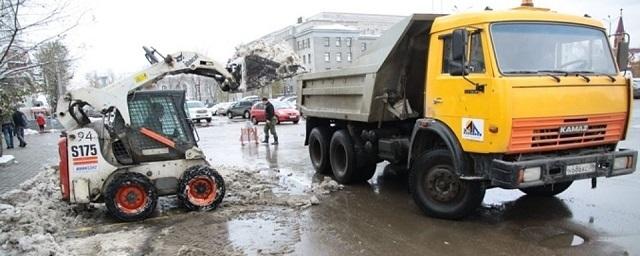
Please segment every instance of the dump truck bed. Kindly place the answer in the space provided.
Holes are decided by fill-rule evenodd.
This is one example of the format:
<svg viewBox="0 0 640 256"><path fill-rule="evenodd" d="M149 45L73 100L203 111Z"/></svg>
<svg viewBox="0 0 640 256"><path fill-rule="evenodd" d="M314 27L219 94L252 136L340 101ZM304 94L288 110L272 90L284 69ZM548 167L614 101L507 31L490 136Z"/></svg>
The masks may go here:
<svg viewBox="0 0 640 256"><path fill-rule="evenodd" d="M398 23L384 33L370 48L367 54L361 56L351 65L342 69L306 74L298 76L298 95L300 107L305 116L364 122L374 122L404 119L424 113L425 75L429 35L434 19L443 15L431 14L414 14Z"/></svg>

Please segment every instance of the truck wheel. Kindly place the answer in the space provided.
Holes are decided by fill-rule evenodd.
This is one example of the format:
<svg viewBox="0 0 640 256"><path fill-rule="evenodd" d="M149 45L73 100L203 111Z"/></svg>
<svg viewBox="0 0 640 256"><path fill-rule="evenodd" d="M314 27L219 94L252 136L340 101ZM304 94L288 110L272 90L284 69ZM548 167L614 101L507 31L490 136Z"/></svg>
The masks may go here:
<svg viewBox="0 0 640 256"><path fill-rule="evenodd" d="M323 174L329 174L331 171L329 156L329 139L330 135L328 130L323 127L314 127L310 133L308 141L308 145L309 155L313 166L316 172Z"/></svg>
<svg viewBox="0 0 640 256"><path fill-rule="evenodd" d="M415 202L427 216L446 219L459 219L465 217L480 205L484 197L485 189L479 181L468 181L460 180L454 168L452 157L448 149L439 149L427 153L418 159L413 165L409 175L409 181L410 191Z"/></svg>
<svg viewBox="0 0 640 256"><path fill-rule="evenodd" d="M330 164L333 171L334 177L340 184L346 184L365 181L371 177L363 173L359 170L353 143L350 136L346 130L339 130L333 134L329 148Z"/></svg>
<svg viewBox="0 0 640 256"><path fill-rule="evenodd" d="M570 181L566 182L562 182L553 184L549 184L540 186L525 188L521 188L520 190L528 195L534 196L549 197L554 196L561 193L567 189L569 188L573 181Z"/></svg>
<svg viewBox="0 0 640 256"><path fill-rule="evenodd" d="M127 173L120 174L111 181L107 186L105 192L105 204L109 214L122 221L136 221L144 219L150 216L154 210L158 200L158 196L155 187L148 178L141 174L137 173Z"/></svg>
<svg viewBox="0 0 640 256"><path fill-rule="evenodd" d="M178 185L178 199L187 209L192 210L206 211L214 209L220 204L224 197L225 193L225 185L222 176L212 168L207 166L192 166L183 173Z"/></svg>

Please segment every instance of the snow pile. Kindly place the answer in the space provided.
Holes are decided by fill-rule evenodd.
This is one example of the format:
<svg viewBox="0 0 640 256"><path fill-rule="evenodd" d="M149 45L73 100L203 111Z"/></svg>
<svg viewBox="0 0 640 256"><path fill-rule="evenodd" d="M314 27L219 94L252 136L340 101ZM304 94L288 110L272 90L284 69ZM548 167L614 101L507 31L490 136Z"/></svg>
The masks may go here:
<svg viewBox="0 0 640 256"><path fill-rule="evenodd" d="M285 42L274 43L268 42L265 40L257 40L257 41L247 44L240 45L236 47L236 51L231 59L233 60L251 55L255 55L277 62L281 64L290 65L301 65L302 63L301 58L295 52L292 47Z"/></svg>
<svg viewBox="0 0 640 256"><path fill-rule="evenodd" d="M92 210L80 209L75 205L62 201L58 180L58 171L53 168L47 168L35 177L23 183L19 187L0 196L0 255L93 255L134 254L141 251L146 238L153 236L154 230L144 226L132 229L127 227L136 227L134 223L122 226L115 224L112 231L108 228L112 219L108 218L102 204L92 205ZM190 216L201 218L198 214L219 218L221 223L236 218L239 214L247 212L260 212L266 209L284 208L294 212L321 203L318 197L344 188L327 176L321 182L311 185L305 190L298 194L290 192L290 184L286 184L291 174L284 174L276 169L255 169L223 166L216 168L225 179L226 195L219 209L209 213L174 211L181 208L176 196L160 197L157 211L162 216L171 216L175 214L184 214L184 218L190 219ZM179 250L179 255L197 255L202 252L188 246Z"/></svg>
<svg viewBox="0 0 640 256"><path fill-rule="evenodd" d="M340 190L344 189L344 185L339 184L334 180L327 176L326 175L322 181L323 182L312 184L311 188L307 190L307 191L317 195L323 195Z"/></svg>
<svg viewBox="0 0 640 256"><path fill-rule="evenodd" d="M223 167L221 168L225 182L227 193L222 204L223 207L231 207L237 205L281 206L299 208L305 208L312 205L316 205L320 202L315 193L293 194L275 192L279 189L286 189L281 181L284 177L285 180L289 175L284 175L277 170L271 169L265 171L257 170L250 170L234 167Z"/></svg>
<svg viewBox="0 0 640 256"><path fill-rule="evenodd" d="M61 196L56 176L56 169L48 168L37 176L21 184L19 188L8 192L0 196L0 248L0 255L52 255L57 254L65 255L69 252L57 243L55 237L68 225L75 222L77 216L71 206L65 202L61 201Z"/></svg>

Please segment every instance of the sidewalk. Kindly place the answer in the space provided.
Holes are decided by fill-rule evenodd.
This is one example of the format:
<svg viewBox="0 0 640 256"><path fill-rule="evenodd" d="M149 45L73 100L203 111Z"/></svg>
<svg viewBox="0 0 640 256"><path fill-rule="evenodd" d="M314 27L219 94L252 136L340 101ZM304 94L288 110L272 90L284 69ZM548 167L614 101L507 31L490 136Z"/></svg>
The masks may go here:
<svg viewBox="0 0 640 256"><path fill-rule="evenodd" d="M26 180L33 177L43 170L45 165L57 165L58 161L57 142L59 136L59 132L52 132L50 133L36 134L24 136L28 144L25 148L16 147L8 150L4 148L3 155L14 155L16 163L0 167L0 194L7 192Z"/></svg>

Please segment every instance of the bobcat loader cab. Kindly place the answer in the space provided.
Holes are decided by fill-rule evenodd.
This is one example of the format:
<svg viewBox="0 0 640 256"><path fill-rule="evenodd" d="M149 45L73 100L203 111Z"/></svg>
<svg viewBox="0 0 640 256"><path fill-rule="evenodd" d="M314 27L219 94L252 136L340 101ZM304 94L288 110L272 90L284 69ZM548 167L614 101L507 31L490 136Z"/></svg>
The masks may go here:
<svg viewBox="0 0 640 256"><path fill-rule="evenodd" d="M154 210L159 196L175 194L185 207L192 210L210 210L216 208L225 195L224 179L210 165L198 147L196 137L184 109L185 99L184 91L145 90L166 75L177 74L194 74L215 78L223 87L236 82L222 65L197 53L181 52L164 57L158 62L157 52L145 48L147 58L153 65L125 79L101 89L86 88L70 91L59 100L57 114L59 120L66 130L59 142L60 166L60 180L63 198L71 203L84 204L92 202L104 202L109 213L120 220L133 221L148 217ZM86 113L90 108L103 114L102 120L91 121Z"/></svg>

